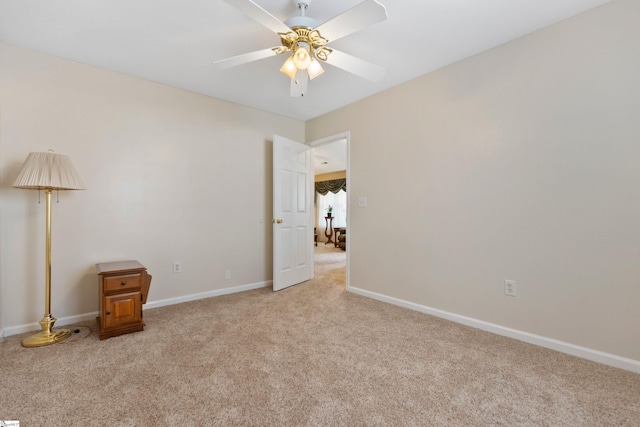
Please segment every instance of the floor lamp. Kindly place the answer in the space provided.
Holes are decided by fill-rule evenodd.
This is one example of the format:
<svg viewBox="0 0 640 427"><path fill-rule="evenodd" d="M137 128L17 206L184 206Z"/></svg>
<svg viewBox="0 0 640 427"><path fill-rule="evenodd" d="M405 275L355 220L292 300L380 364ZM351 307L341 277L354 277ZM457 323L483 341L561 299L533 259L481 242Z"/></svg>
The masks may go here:
<svg viewBox="0 0 640 427"><path fill-rule="evenodd" d="M44 190L46 198L46 239L45 262L45 313L40 323L42 331L28 337L21 342L24 347L35 347L49 345L64 340L70 336L70 331L65 329L51 330L56 320L51 314L51 198L53 190L83 190L84 186L78 174L67 156L50 152L32 152L27 157L13 186L17 188L26 189Z"/></svg>

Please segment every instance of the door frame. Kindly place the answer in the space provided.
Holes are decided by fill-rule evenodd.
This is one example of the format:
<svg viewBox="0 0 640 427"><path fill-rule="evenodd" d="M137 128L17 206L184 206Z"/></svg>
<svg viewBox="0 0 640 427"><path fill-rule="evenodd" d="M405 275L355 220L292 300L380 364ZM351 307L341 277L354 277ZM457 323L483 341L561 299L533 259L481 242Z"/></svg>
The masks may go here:
<svg viewBox="0 0 640 427"><path fill-rule="evenodd" d="M351 184L350 175L350 130L333 135L317 139L307 143L312 149L324 145L329 144L337 140L342 139L346 139L346 169L347 203L347 210L346 227L348 231L350 229L351 213L351 204L350 199L351 195L350 182ZM346 289L350 291L350 252L352 237L347 230L348 241L346 247Z"/></svg>

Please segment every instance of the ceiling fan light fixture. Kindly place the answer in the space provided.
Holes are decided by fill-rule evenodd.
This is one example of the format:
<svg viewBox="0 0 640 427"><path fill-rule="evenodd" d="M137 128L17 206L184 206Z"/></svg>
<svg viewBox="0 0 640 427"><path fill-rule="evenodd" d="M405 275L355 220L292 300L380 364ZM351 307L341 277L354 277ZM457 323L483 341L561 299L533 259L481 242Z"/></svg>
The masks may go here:
<svg viewBox="0 0 640 427"><path fill-rule="evenodd" d="M304 70L308 68L311 61L311 56L306 43L300 43L298 48L295 52L294 57L293 55L293 60L297 69Z"/></svg>
<svg viewBox="0 0 640 427"><path fill-rule="evenodd" d="M307 70L309 75L309 78L312 80L316 77L324 73L324 70L320 63L316 59L312 57L309 65Z"/></svg>
<svg viewBox="0 0 640 427"><path fill-rule="evenodd" d="M294 55L291 55L285 62L281 68L280 71L285 75L291 79L295 78L297 70L297 68L294 59Z"/></svg>
<svg viewBox="0 0 640 427"><path fill-rule="evenodd" d="M384 21L387 17L385 7L377 0L360 0L359 4L320 25L312 18L306 16L306 11L312 0L293 0L298 6L301 16L293 17L283 22L259 6L255 0L222 0L260 23L280 36L282 45L232 57L216 62L219 68L227 68L268 57L287 53L288 57L279 70L290 79L290 96L295 97L305 96L308 81L324 73L324 69L319 63L324 62L370 80L379 81L385 72L383 68L338 51L327 46L330 40L334 41L376 23Z"/></svg>

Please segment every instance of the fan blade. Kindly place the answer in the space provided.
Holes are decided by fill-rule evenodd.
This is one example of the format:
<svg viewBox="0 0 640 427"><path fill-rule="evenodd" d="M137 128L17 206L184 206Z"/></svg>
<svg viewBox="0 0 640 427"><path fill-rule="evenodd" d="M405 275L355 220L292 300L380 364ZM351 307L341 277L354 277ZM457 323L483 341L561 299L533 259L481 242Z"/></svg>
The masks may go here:
<svg viewBox="0 0 640 427"><path fill-rule="evenodd" d="M383 78L386 71L384 68L368 62L348 54L332 49L332 51L325 62L345 70L351 73L364 78L373 82L379 81Z"/></svg>
<svg viewBox="0 0 640 427"><path fill-rule="evenodd" d="M307 91L309 78L308 74L306 70L298 70L294 79L291 79L290 92L290 97L304 97Z"/></svg>
<svg viewBox="0 0 640 427"><path fill-rule="evenodd" d="M220 60L212 62L216 67L220 69L226 69L247 63L255 61L276 55L275 51L271 48L266 48L268 49L264 49L243 54Z"/></svg>
<svg viewBox="0 0 640 427"><path fill-rule="evenodd" d="M366 0L336 17L322 24L316 28L322 36L331 42L343 37L361 30L369 26L386 20L387 16L385 7L375 0Z"/></svg>
<svg viewBox="0 0 640 427"><path fill-rule="evenodd" d="M290 28L277 18L252 1L250 0L223 0L223 1L271 30L276 33L287 33L291 31Z"/></svg>

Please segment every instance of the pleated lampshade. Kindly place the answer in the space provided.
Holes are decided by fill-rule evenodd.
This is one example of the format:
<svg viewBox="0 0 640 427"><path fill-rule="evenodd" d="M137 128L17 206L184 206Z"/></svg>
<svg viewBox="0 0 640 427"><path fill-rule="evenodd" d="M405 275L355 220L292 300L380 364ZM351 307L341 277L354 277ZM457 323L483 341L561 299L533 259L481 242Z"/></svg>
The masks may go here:
<svg viewBox="0 0 640 427"><path fill-rule="evenodd" d="M83 190L86 188L68 156L51 152L33 152L28 155L13 186L13 187L25 189L44 189L49 188L59 190Z"/></svg>

